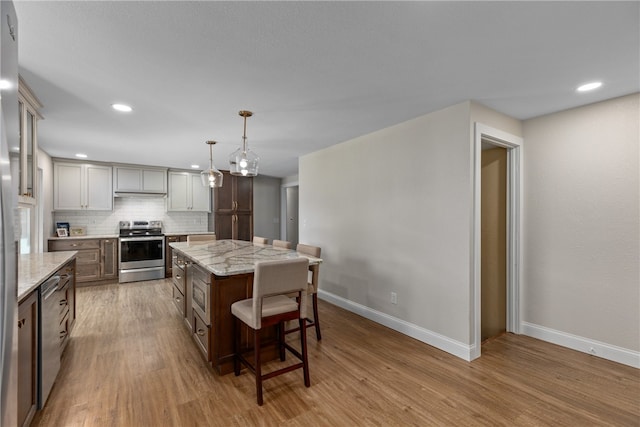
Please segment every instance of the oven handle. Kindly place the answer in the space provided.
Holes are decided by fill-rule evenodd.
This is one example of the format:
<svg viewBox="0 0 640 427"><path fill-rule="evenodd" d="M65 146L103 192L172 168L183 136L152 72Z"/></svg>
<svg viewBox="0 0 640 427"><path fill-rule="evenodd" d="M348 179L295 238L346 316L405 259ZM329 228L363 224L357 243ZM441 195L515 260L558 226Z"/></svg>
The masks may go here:
<svg viewBox="0 0 640 427"><path fill-rule="evenodd" d="M144 241L158 241L162 242L164 241L164 237L160 236L148 236L144 237L128 237L122 238L121 236L120 240L121 242Z"/></svg>

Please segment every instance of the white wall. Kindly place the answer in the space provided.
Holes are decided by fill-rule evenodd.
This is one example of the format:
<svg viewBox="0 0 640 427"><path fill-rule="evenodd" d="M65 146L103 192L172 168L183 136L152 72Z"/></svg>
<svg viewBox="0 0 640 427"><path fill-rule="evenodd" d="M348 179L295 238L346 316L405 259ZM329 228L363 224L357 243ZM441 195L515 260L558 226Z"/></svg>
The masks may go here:
<svg viewBox="0 0 640 427"><path fill-rule="evenodd" d="M356 311L386 319L411 330L409 334L437 346L462 355L471 341L470 320L470 254L472 201L470 103L465 102L302 157L299 169L300 201L300 241L322 247L324 263L321 267L320 286L325 298L336 298L346 304L352 304ZM390 292L397 292L397 306L390 303Z"/></svg>
<svg viewBox="0 0 640 427"><path fill-rule="evenodd" d="M525 226L523 285L523 320L533 328L542 327L636 351L640 351L640 211L639 165L640 125L639 94L635 94L529 120L524 122L524 196Z"/></svg>

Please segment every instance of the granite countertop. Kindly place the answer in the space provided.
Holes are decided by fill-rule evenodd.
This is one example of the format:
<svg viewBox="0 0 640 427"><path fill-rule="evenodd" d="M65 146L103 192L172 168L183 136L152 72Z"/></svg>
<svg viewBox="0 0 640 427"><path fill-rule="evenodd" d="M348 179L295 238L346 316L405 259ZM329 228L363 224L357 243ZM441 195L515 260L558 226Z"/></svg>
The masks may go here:
<svg viewBox="0 0 640 427"><path fill-rule="evenodd" d="M77 251L61 251L57 252L52 252L28 254L23 254L18 257L18 302L20 302L26 297L35 289L67 262L75 258Z"/></svg>
<svg viewBox="0 0 640 427"><path fill-rule="evenodd" d="M271 245L257 244L245 241L229 240L219 240L215 242L203 244L191 244L184 242L170 243L170 246L213 274L220 276L228 276L253 272L255 262L259 261L292 259L300 257L305 257L309 259L309 265L320 264L323 259L301 254L294 250L275 248Z"/></svg>
<svg viewBox="0 0 640 427"><path fill-rule="evenodd" d="M167 236L181 236L192 235L211 234L216 234L213 232L205 231L202 231L198 232L165 232L164 235Z"/></svg>
<svg viewBox="0 0 640 427"><path fill-rule="evenodd" d="M91 235L77 236L61 237L53 236L49 237L49 240L61 240L82 239L116 239L119 237L118 234L114 234L110 235Z"/></svg>

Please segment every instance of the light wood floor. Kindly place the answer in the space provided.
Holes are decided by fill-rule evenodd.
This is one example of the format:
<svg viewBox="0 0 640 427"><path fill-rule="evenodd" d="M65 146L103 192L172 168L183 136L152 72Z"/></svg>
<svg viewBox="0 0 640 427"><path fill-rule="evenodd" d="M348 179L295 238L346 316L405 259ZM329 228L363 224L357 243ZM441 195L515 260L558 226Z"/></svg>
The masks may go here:
<svg viewBox="0 0 640 427"><path fill-rule="evenodd" d="M640 374L638 370L523 336L506 335L484 345L482 358L469 363L320 300L323 340L317 343L312 329L309 333L311 388L304 388L301 370L266 381L263 407L256 406L253 376L249 374L218 376L204 363L171 302L169 280L124 284L79 288L77 295L78 319L57 380L46 407L36 415L32 426L237 426L260 425L297 426L541 426L640 425Z"/></svg>

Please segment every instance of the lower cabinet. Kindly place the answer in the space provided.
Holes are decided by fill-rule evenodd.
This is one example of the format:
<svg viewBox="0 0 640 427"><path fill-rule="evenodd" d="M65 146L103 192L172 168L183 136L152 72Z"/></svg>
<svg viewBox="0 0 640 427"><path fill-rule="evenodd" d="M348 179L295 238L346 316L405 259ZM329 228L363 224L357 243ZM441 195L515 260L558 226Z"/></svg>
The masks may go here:
<svg viewBox="0 0 640 427"><path fill-rule="evenodd" d="M176 235L172 236L165 236L165 277L167 278L172 277L172 268L174 260L173 250L170 245L170 243L179 242L183 242L187 240L187 235Z"/></svg>
<svg viewBox="0 0 640 427"><path fill-rule="evenodd" d="M38 290L36 290L20 303L18 307L18 411L18 426L28 426L33 418L37 408L38 386L37 380L38 366Z"/></svg>
<svg viewBox="0 0 640 427"><path fill-rule="evenodd" d="M73 250L78 252L76 256L77 263L76 268L76 283L88 283L118 279L118 238L99 239L85 238L80 239L68 238L64 239L53 239L48 241L48 252Z"/></svg>

